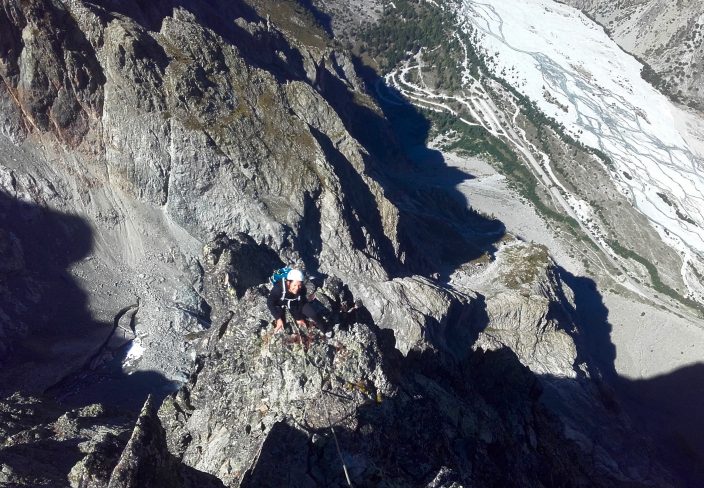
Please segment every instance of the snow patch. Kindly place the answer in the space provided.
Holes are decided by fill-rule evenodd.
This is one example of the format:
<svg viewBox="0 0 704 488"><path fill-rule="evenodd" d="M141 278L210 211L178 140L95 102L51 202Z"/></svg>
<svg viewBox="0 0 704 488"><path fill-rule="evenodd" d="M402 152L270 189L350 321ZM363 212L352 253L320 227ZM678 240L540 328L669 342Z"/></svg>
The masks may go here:
<svg viewBox="0 0 704 488"><path fill-rule="evenodd" d="M138 338L131 342L130 348L128 352L124 361L124 366L129 367L134 366L138 360L142 357L145 352L145 348L143 347L139 338Z"/></svg>

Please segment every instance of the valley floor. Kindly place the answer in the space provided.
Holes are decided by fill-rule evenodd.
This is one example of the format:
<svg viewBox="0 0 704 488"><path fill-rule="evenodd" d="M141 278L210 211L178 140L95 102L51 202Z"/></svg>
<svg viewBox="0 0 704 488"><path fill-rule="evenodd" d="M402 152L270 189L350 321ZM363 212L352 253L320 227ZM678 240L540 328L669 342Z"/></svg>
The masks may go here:
<svg viewBox="0 0 704 488"><path fill-rule="evenodd" d="M597 285L597 292L582 295L600 297L578 306L578 315L585 328L582 332L590 354L599 364L599 369L636 425L647 426L661 450L660 457L683 472L690 472L690 479L698 479L697 465L704 452L704 382L704 368L701 362L701 352L704 348L704 329L700 322L654 305L636 294ZM457 186L473 209L501 220L506 225L506 231L526 240L545 245L560 268L564 269L565 275L572 277L570 285L577 293L580 286L593 287L597 279L590 277L581 262L570 254L569 244L516 191L509 187L506 179L481 159L444 152L443 156L449 169L465 173L469 178ZM682 445L690 446L692 458L678 454ZM481 282L475 291L483 292ZM480 273L476 281L482 282Z"/></svg>
<svg viewBox="0 0 704 488"><path fill-rule="evenodd" d="M635 296L628 296L610 289L599 290L608 314L608 322L611 326L610 339L616 350L614 361L615 372L620 376L632 379L646 379L697 363L701 360L701 352L704 348L704 329L701 324L690 319L655 307ZM482 213L493 216L505 224L507 231L525 240L545 245L558 265L574 276L582 276L586 273L581 262L570 255L569 245L560 238L559 232L547 224L527 201L510 188L505 177L499 174L487 163L479 158L462 156L451 153L443 153L447 166L473 177L459 184L458 188L467 199L472 208Z"/></svg>

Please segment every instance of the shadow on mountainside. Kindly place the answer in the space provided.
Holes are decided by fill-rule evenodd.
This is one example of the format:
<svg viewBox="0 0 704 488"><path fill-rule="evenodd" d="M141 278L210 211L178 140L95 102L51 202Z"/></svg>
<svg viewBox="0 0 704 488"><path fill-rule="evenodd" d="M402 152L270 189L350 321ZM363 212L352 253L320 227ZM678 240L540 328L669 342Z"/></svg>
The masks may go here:
<svg viewBox="0 0 704 488"><path fill-rule="evenodd" d="M61 369L90 354L92 345L100 344L111 329L108 324L95 322L86 309L86 292L80 288L68 272L72 264L86 257L92 249L92 233L89 225L79 217L64 214L18 200L4 193L0 193L0 226L4 232L5 248L9 242L16 247L15 255L19 257L18 264L9 272L2 273L3 284L0 305L7 317L3 326L9 341L9 350L0 373L0 388L4 394L19 388L34 392L54 382Z"/></svg>
<svg viewBox="0 0 704 488"><path fill-rule="evenodd" d="M71 405L78 406L97 401L138 410L150 392L162 398L173 390L172 383L156 372L141 372L131 375L123 374L120 366L128 345L122 348L111 361L91 371L88 363L99 355L116 325L97 321L88 309L88 296L69 271L75 263L90 255L93 245L93 233L89 224L81 218L22 201L0 191L0 256L4 260L0 272L0 332L0 339L7 349L0 359L0 394L4 397L15 391L37 395L48 389L52 396L61 397L72 391Z"/></svg>
<svg viewBox="0 0 704 488"><path fill-rule="evenodd" d="M658 442L656 447L660 456L669 466L673 466L691 488L704 486L704 363L696 363L656 377L639 380L631 380L624 378L618 378L615 383L622 403L634 420L634 425L644 425Z"/></svg>
<svg viewBox="0 0 704 488"><path fill-rule="evenodd" d="M564 305L571 308L569 311L572 318L578 326L578 334L572 334L580 355L577 359L578 362L584 362L588 365L590 374L594 379L610 381L617 379L617 373L615 367L616 349L610 338L612 327L608 320L608 311L598 290L596 283L590 278L575 276L559 265L557 271L561 281L568 285L574 294L574 307L569 306L569 301L563 294L560 298Z"/></svg>
<svg viewBox="0 0 704 488"><path fill-rule="evenodd" d="M430 137L431 123L421 112L373 71L357 62L357 66L364 78L369 91L375 95L376 100L390 124L397 140L410 167L407 172L398 172L388 175L393 184L402 188L406 195L395 202L405 217L400 226L406 237L404 244L409 264L421 270L435 272L441 282L447 282L455 267L497 250L495 244L505 235L505 227L502 222L485 217L474 210L464 194L457 189L458 185L475 176L447 165L441 152L427 147L427 141Z"/></svg>
<svg viewBox="0 0 704 488"><path fill-rule="evenodd" d="M164 398L178 389L180 385L176 382L170 381L161 374L155 371L138 371L127 374L122 371L122 363L126 357L129 346L125 346L112 360L96 369L72 375L65 381L48 391L47 395L54 397L67 408L77 408L96 403L100 403L131 412L138 412L150 394L157 405L160 405Z"/></svg>
<svg viewBox="0 0 704 488"><path fill-rule="evenodd" d="M568 275L564 278L574 287L576 308L569 310L577 329L572 331L580 359L587 362L596 382L531 373L508 347L493 351L471 351L478 331L487 324L481 307L469 316L454 316L444 338L433 334L427 338L435 347L420 352L413 350L405 358L394 347L393 332L378 328L368 316L365 321L377 337L387 375L397 387L396 394L379 402L371 401L358 407L352 429L346 416L332 419L354 485L371 486L393 478L398 484L427 486L441 469L449 468L448 479L459 484L472 482L480 486L600 486L607 487L702 486L704 383L704 364L693 365L660 377L634 381L616 376L614 364L616 350L610 340L611 326L599 292L590 279ZM294 486L345 486L341 463L328 428L312 429L283 420L272 429L242 486L278 486L282 480L292 480ZM554 415L555 389L568 419L565 425ZM492 432L476 433L478 419L488 415ZM591 356L605 346L608 354ZM464 349L467 354L457 355L455 349ZM662 471L661 465L671 472L673 477Z"/></svg>
<svg viewBox="0 0 704 488"><path fill-rule="evenodd" d="M265 487L286 486L291 487L316 486L312 478L308 475L309 465L308 460L311 448L308 437L301 431L288 425L287 423L279 421L273 425L262 445L260 454L255 465L243 475L240 487Z"/></svg>
<svg viewBox="0 0 704 488"><path fill-rule="evenodd" d="M617 350L611 339L612 326L609 322L609 312L595 282L589 278L575 276L559 266L558 271L560 278L574 291L574 308L570 312L577 329L572 335L577 347L578 356L577 361L586 363L604 407L615 412L622 411L632 419L636 434L648 436L655 440L658 459L673 470L690 488L704 486L704 362L680 368L664 375L646 379L633 380L619 375L615 366ZM564 304L568 303L563 295L562 300Z"/></svg>
<svg viewBox="0 0 704 488"><path fill-rule="evenodd" d="M373 178L382 186L385 195L399 210L398 232L400 244L399 255L402 261L395 266L384 266L393 275L402 276L412 274L432 275L445 283L457 266L495 250L494 244L504 236L505 228L501 222L487 218L474 211L464 195L457 189L457 185L474 177L469 174L447 166L441 152L427 148L426 143L432 126L427 118L398 94L381 96L380 91L392 91L374 71L355 60L355 67L367 86L368 93L374 97L382 112L359 103L348 86L324 66L320 70L318 89L340 115L347 129L370 153L364 157L364 173ZM366 226L376 231L376 235L384 236L378 211L361 213ZM383 256L391 256L390 243L384 242ZM364 211L364 205L352 202L355 209Z"/></svg>
<svg viewBox="0 0 704 488"><path fill-rule="evenodd" d="M317 7L312 0L296 0L300 3L309 11L311 12L316 20L329 36L333 38L332 20L331 16Z"/></svg>

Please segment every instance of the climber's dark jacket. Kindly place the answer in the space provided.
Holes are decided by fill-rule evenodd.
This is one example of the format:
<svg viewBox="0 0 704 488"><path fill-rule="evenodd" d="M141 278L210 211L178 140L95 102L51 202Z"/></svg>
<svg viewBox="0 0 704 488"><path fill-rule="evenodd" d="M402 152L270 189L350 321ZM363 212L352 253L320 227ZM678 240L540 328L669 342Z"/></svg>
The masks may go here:
<svg viewBox="0 0 704 488"><path fill-rule="evenodd" d="M271 290L267 299L267 306L275 319L284 318L285 312L284 307L290 310L291 316L296 320L302 320L306 317L312 318L308 312L309 306L304 311L303 309L307 304L307 291L305 285L302 286L298 294L294 295L287 290L283 294L284 284L282 281L277 281Z"/></svg>

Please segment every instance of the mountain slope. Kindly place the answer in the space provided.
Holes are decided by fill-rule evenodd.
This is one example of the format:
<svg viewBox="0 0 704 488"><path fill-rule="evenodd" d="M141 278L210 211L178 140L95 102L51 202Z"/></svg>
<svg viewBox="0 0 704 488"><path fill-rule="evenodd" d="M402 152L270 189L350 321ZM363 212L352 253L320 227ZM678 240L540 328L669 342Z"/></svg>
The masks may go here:
<svg viewBox="0 0 704 488"><path fill-rule="evenodd" d="M171 323L177 328L203 328L196 319L208 313L197 293L199 242L221 232L232 234L243 231L295 260L341 273L361 273L375 281L387 277L384 267L393 268L399 246L398 213L377 181L368 175L375 160L350 134L333 105L349 118L363 109L378 119L372 102L354 87L354 73L345 79L345 57L333 51L321 30L301 40L272 28L246 3L219 5L236 23L223 23L214 4L194 2L183 4L163 2L144 7L134 1L96 4L5 1L3 5L2 63L3 145L4 189L8 194L55 212L75 214L85 221L81 235L57 232L56 239L82 240L72 275L85 277L91 292L78 300L97 312L96 322L111 323L110 309L117 310L141 297L138 319L144 326L141 340L148 341L151 333ZM41 252L37 239L44 225L16 212L11 201L4 212L8 228L14 230L24 251L27 274L47 283L41 297L48 303L56 278L65 271L28 258ZM24 325L17 314L4 327L10 337L21 331L31 339L64 327L50 318ZM149 359L169 371L160 354L184 363L172 344ZM357 93L361 105L356 105L351 93ZM326 99L325 89L338 91ZM50 379L40 381L40 388L52 383ZM80 358L70 358L70 370Z"/></svg>
<svg viewBox="0 0 704 488"><path fill-rule="evenodd" d="M649 63L642 75L656 86L674 99L700 111L704 108L704 94L701 90L704 73L703 69L702 44L704 21L704 11L700 3L692 1L674 2L653 0L649 1L638 0L614 3L597 0L567 0L562 2L579 8L605 27L612 38L628 52Z"/></svg>
<svg viewBox="0 0 704 488"><path fill-rule="evenodd" d="M447 166L439 153L420 145L429 134L429 120L339 46L321 10L296 1L69 1L2 1L0 116L0 225L4 267L0 268L0 339L4 354L0 385L3 396L21 390L0 406L13 430L0 448L3 481L14 485L181 486L344 485L343 462L355 483L374 485L390 479L404 485L674 486L647 439L634 431L605 380L613 370L608 327L594 282L562 270L543 247L506 234L503 223L472 210L456 186L472 176ZM329 309L331 338L317 332L273 336L265 301L269 275L284 263L300 266L316 278L318 305ZM511 153L486 130L473 140L508 164ZM558 145L558 128L529 121L512 132L535 130ZM106 430L113 417L92 403L106 403L131 413ZM374 62L409 61L400 45ZM431 78L447 88L462 79L436 70ZM60 402L60 409L25 396L38 391ZM33 450L41 451L47 469L32 471ZM508 101L513 93L496 80L488 85ZM605 361L591 356L590 340L604 346ZM584 322L585 302L596 303L597 318ZM578 147L584 160L596 161L586 148ZM398 105L378 104L385 95ZM104 432L98 443L85 440ZM359 12L367 20L385 18ZM158 415L154 405L166 396Z"/></svg>

